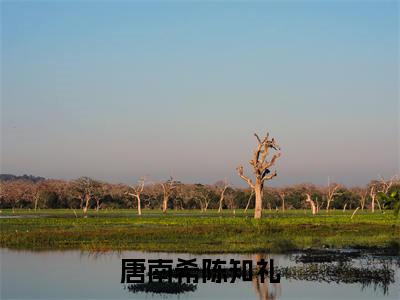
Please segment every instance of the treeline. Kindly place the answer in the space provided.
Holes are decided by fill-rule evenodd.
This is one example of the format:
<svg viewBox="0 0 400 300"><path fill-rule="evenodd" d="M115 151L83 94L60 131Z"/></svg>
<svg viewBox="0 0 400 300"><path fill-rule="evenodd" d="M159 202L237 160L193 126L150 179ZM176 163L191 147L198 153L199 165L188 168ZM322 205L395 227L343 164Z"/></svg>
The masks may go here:
<svg viewBox="0 0 400 300"><path fill-rule="evenodd" d="M130 186L123 184L113 184L84 177L68 181L42 178L33 176L20 176L7 175L1 176L0 187L0 208L25 208L38 209L43 208L102 209L132 208L137 209L138 204L137 193L140 189L140 196L141 208L148 209L200 209L204 212L208 209L237 209L254 208L254 195L250 189L234 187L222 181L211 185L199 184L186 184L172 179L158 183L148 183L142 182L143 186ZM396 178L386 181L384 179L371 181L367 186L350 188L337 184L331 184L327 186L318 186L311 184L302 184L276 188L269 187L265 188L263 205L265 209L297 209L310 208L305 199L308 193L320 209L326 209L327 205L331 209L353 209L357 207L368 210L373 202L379 209L380 205L377 195L382 192L387 194L395 190L400 190L400 182Z"/></svg>

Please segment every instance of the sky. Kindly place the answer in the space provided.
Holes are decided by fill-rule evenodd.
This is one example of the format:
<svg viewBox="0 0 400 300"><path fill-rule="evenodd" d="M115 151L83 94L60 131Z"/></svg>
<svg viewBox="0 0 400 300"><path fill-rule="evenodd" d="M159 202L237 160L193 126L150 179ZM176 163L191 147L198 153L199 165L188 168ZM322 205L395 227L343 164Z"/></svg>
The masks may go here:
<svg viewBox="0 0 400 300"><path fill-rule="evenodd" d="M212 183L226 177L233 185L245 185L234 169L242 163L247 174L252 175L248 164L256 144L254 133L264 135L268 130L282 148L282 156L275 165L279 175L267 184L278 186L300 183L326 184L328 179L350 186L367 183L381 175L387 177L399 172L399 1L275 1L257 2L209 1L205 2L139 1L1 1L1 173L30 174L52 178L69 179L86 176L111 182L135 183L142 175L153 181L163 180L171 175L184 182Z"/></svg>

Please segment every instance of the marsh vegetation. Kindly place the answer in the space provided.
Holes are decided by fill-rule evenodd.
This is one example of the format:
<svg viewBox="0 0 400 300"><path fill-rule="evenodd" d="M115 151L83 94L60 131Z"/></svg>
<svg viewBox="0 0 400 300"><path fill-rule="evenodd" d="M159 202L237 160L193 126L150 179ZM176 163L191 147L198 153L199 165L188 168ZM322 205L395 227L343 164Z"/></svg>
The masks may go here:
<svg viewBox="0 0 400 300"><path fill-rule="evenodd" d="M33 249L37 250L50 249L117 250L129 249L134 250L204 253L219 253L274 252L278 253L309 248L389 248L395 251L399 251L400 229L400 221L389 211L382 213L360 212L352 220L350 211L333 211L312 215L309 210L288 210L284 212L264 210L265 217L259 220L252 219L253 211L235 210L224 210L221 214L216 210L209 210L205 213L197 210L170 212L166 214L159 210L143 210L141 217L131 210L110 210L90 211L87 218L82 218L84 212L75 212L70 209L59 210L55 209L49 210L41 209L40 211L28 210L3 210L0 222L1 233L0 246L15 249Z"/></svg>

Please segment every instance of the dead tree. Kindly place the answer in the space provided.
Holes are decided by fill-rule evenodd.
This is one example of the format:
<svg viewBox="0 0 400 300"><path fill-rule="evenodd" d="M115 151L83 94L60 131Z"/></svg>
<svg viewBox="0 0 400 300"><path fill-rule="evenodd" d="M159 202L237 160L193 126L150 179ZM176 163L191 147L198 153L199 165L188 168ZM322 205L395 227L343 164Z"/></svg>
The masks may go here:
<svg viewBox="0 0 400 300"><path fill-rule="evenodd" d="M141 197L140 199L141 194L143 191L144 190L145 178L141 178L138 185L134 187L132 187L132 190L135 192L128 192L128 196L129 195L136 198L137 199L138 207L138 215L140 215L142 214L141 209Z"/></svg>
<svg viewBox="0 0 400 300"><path fill-rule="evenodd" d="M225 192L229 186L229 185L226 179L223 182L223 183L220 188L220 195L219 206L218 213L221 213L224 200L225 196Z"/></svg>
<svg viewBox="0 0 400 300"><path fill-rule="evenodd" d="M322 203L320 204L319 205L318 198L317 196L315 201L316 207L316 213L318 214L322 205Z"/></svg>
<svg viewBox="0 0 400 300"><path fill-rule="evenodd" d="M163 213L166 213L168 206L168 202L171 195L174 190L175 190L176 186L172 176L171 175L170 179L163 183L161 183L161 184L163 191L163 202L162 209Z"/></svg>
<svg viewBox="0 0 400 300"><path fill-rule="evenodd" d="M254 152L253 159L249 162L253 169L253 173L255 177L255 183L248 177L244 174L244 170L241 164L237 169L239 176L254 190L255 196L255 211L254 218L259 219L262 215L262 201L264 182L271 179L277 175L276 170L271 173L269 169L274 165L277 159L281 156L281 152L276 152L268 162L267 158L271 148L276 151L280 150L280 146L276 143L275 138L269 139L269 132L266 136L262 141L256 133L255 136L258 142L258 145Z"/></svg>
<svg viewBox="0 0 400 300"><path fill-rule="evenodd" d="M328 180L328 185L326 193L327 201L326 210L328 213L330 206L331 202L333 201L335 196L340 195L337 191L340 186L337 184L331 185L329 179Z"/></svg>
<svg viewBox="0 0 400 300"><path fill-rule="evenodd" d="M393 176L389 181L385 181L385 179L381 176L380 175L381 181L373 181L370 186L369 193L371 200L371 211L374 212L375 210L375 202L377 203L380 210L381 211L383 210L382 209L381 205L377 196L380 192L381 193L387 194L397 177L398 176Z"/></svg>
<svg viewBox="0 0 400 300"><path fill-rule="evenodd" d="M251 189L251 192L247 203L244 211L246 213L250 204L250 202L254 194L254 189Z"/></svg>
<svg viewBox="0 0 400 300"><path fill-rule="evenodd" d="M282 204L282 212L285 212L285 196L286 196L284 192L280 192L278 193L280 198L281 198Z"/></svg>
<svg viewBox="0 0 400 300"><path fill-rule="evenodd" d="M210 188L205 186L201 184L195 184L194 187L194 191L193 189L194 194L193 197L197 199L200 206L201 212L206 212L210 203L212 199L212 193Z"/></svg>
<svg viewBox="0 0 400 300"><path fill-rule="evenodd" d="M80 177L72 183L72 189L77 198L79 198L81 203L80 207L82 208L84 217L86 218L87 216L88 210L90 206L90 202L91 200L97 192L99 188L100 184L101 183L88 177Z"/></svg>
<svg viewBox="0 0 400 300"><path fill-rule="evenodd" d="M388 194L389 191L395 181L396 181L397 177L395 174L390 180L386 181L383 176L380 176L381 180L381 185L379 191L380 192L385 193L383 194Z"/></svg>
<svg viewBox="0 0 400 300"><path fill-rule="evenodd" d="M360 208L361 207L357 207L353 212L351 216L351 218L352 220L354 216Z"/></svg>
<svg viewBox="0 0 400 300"><path fill-rule="evenodd" d="M375 202L377 194L376 187L377 186L373 185L370 188L369 195L370 193L371 203L371 211L374 212L375 210Z"/></svg>
<svg viewBox="0 0 400 300"><path fill-rule="evenodd" d="M317 208L314 202L311 198L310 194L307 193L306 195L307 197L306 202L310 203L311 207L312 214L315 215L317 212Z"/></svg>
<svg viewBox="0 0 400 300"><path fill-rule="evenodd" d="M360 202L359 208L363 211L366 203L366 200L368 196L369 190L366 188L355 188L353 191L359 196Z"/></svg>

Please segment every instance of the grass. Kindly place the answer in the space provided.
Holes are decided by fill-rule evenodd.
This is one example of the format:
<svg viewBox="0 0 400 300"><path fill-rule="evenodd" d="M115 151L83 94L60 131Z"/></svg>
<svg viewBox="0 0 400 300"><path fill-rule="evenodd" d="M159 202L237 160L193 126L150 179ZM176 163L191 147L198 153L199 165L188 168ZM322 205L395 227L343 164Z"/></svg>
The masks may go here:
<svg viewBox="0 0 400 300"><path fill-rule="evenodd" d="M351 212L333 211L315 216L310 215L310 211L294 210L285 212L265 211L262 220L254 220L252 211L237 210L234 216L232 211L225 211L221 214L211 210L206 213L194 210L170 211L164 216L159 210L144 210L142 217L137 215L135 210L91 211L88 218L82 218L82 213L69 210L54 209L37 211L29 210L2 210L0 217L0 247L4 248L34 250L63 249L100 250L132 250L178 252L209 253L284 252L309 248L336 248L351 247L400 249L400 219L396 219L391 212L382 213L358 212L352 220ZM4 218L4 216L20 216L17 218Z"/></svg>

